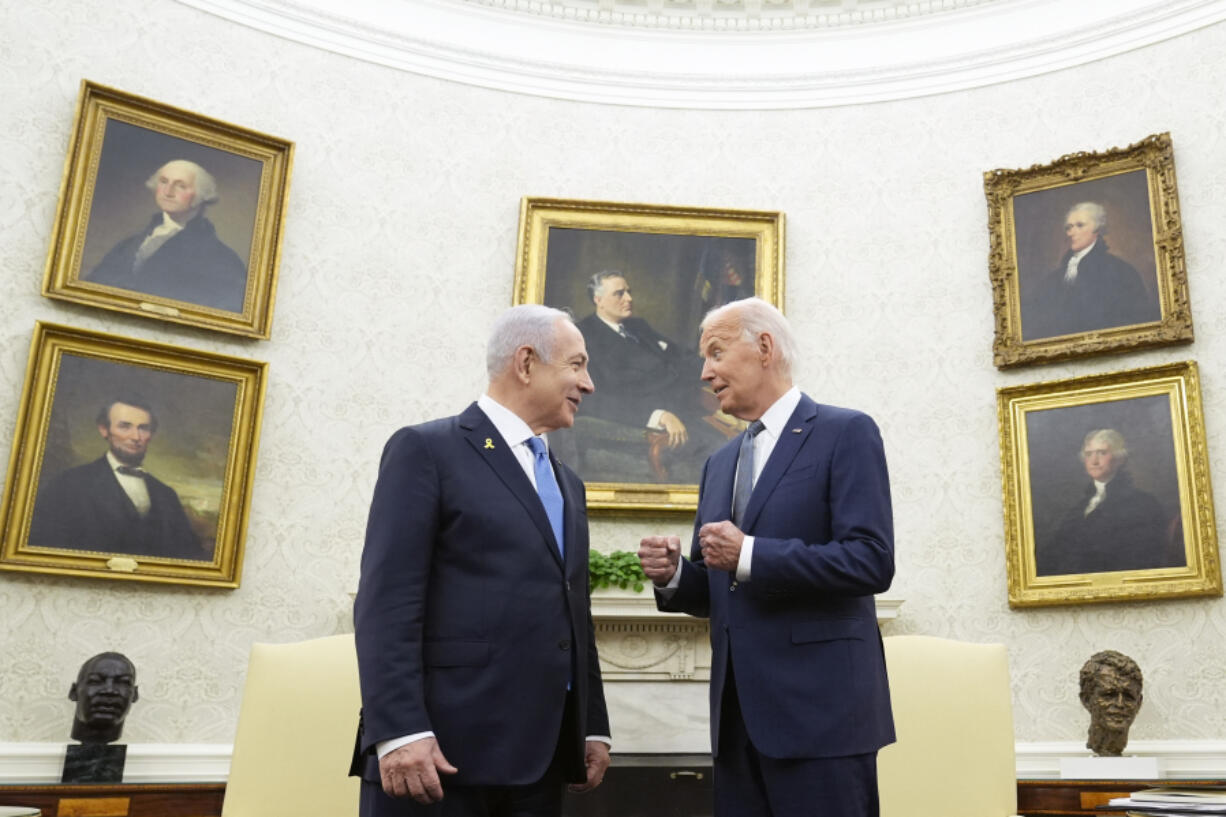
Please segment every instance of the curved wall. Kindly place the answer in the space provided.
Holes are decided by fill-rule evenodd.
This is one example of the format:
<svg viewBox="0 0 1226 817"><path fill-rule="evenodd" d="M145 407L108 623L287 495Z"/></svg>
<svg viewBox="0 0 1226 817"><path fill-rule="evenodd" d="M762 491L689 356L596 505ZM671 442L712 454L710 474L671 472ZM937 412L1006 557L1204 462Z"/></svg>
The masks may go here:
<svg viewBox="0 0 1226 817"><path fill-rule="evenodd" d="M880 104L767 111L676 110L575 102L492 90L391 69L279 38L169 0L119 0L104 6L50 0L0 9L7 54L0 68L0 244L6 249L0 310L0 416L15 417L33 323L40 319L269 360L271 369L242 588L229 592L0 573L0 736L7 741L63 743L72 717L66 689L82 659L103 648L125 651L138 664L142 694L124 733L129 743L225 743L231 741L250 643L308 638L345 630L371 488L383 440L400 425L459 410L483 389L483 337L494 316L509 303L520 195L533 195L783 210L787 217L787 309L803 344L799 384L819 400L864 408L882 424L894 483L902 616L885 629L1009 644L1020 742L1081 741L1088 721L1075 696L1077 667L1094 651L1113 647L1135 657L1146 673L1146 702L1132 732L1136 741L1226 740L1226 609L1220 599L1014 611L1007 607L994 389L1000 386L1193 358L1201 363L1212 470L1226 481L1226 319L1217 307L1226 297L1226 25L1215 25L1079 67L1002 84ZM297 149L272 341L250 343L49 301L38 292L81 77L296 140ZM1001 373L993 368L982 171L1049 161L1065 153L1123 145L1166 129L1175 142L1197 342L1188 347ZM689 533L684 518L594 520L594 541L603 549L630 548L647 532Z"/></svg>

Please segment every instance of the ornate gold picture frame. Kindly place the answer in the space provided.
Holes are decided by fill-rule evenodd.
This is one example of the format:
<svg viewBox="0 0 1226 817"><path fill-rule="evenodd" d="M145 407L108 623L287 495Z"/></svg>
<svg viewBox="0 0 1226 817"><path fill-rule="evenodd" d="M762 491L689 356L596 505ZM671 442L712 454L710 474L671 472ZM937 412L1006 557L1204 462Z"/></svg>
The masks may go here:
<svg viewBox="0 0 1226 817"><path fill-rule="evenodd" d="M1002 464L1009 603L1013 607L1222 595L1222 585L1197 365L1192 361L1002 389L997 390Z"/></svg>
<svg viewBox="0 0 1226 817"><path fill-rule="evenodd" d="M44 296L260 339L269 338L293 152L291 142L86 81L82 85L43 283Z"/></svg>
<svg viewBox="0 0 1226 817"><path fill-rule="evenodd" d="M984 173L990 237L989 265L995 317L994 360L999 369L1193 341L1193 331L1171 136L1161 132L1132 145L1096 153L1080 152L1022 170L995 170Z"/></svg>
<svg viewBox="0 0 1226 817"><path fill-rule="evenodd" d="M784 216L776 212L537 198L522 199L513 303L541 303L571 311L585 337L596 392L583 400L574 428L550 433L551 446L586 482L588 509L615 512L696 510L699 473L707 455L740 430L741 422L719 412L717 403L700 378L702 363L696 352L699 323L707 311L730 301L756 295L783 309Z"/></svg>
<svg viewBox="0 0 1226 817"><path fill-rule="evenodd" d="M36 324L0 515L0 569L232 588L239 583L266 379L265 363L40 322Z"/></svg>

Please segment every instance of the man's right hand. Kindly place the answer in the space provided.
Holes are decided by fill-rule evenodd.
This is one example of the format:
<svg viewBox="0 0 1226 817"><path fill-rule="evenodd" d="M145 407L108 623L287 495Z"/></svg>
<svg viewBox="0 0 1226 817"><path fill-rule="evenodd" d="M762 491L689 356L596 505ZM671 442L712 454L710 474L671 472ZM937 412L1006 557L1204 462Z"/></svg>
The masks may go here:
<svg viewBox="0 0 1226 817"><path fill-rule="evenodd" d="M649 536L642 539L637 553L644 573L656 584L662 586L668 584L678 568L680 556L680 539L676 536Z"/></svg>
<svg viewBox="0 0 1226 817"><path fill-rule="evenodd" d="M426 805L441 801L444 795L438 772L453 774L459 771L448 762L439 749L436 738L427 737L399 747L381 758L379 764L383 790L388 796L400 798L410 796L417 802Z"/></svg>
<svg viewBox="0 0 1226 817"><path fill-rule="evenodd" d="M685 444L688 440L688 433L685 425L679 417L671 412L665 410L660 413L659 422L661 426L668 434L668 444L670 448L675 448Z"/></svg>

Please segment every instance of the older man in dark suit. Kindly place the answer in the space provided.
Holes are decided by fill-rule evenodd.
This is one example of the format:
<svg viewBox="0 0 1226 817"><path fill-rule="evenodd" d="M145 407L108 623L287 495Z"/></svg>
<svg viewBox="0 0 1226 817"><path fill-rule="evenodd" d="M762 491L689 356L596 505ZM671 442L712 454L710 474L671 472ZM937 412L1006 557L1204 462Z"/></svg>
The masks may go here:
<svg viewBox="0 0 1226 817"><path fill-rule="evenodd" d="M677 537L646 536L638 551L644 570L656 585L659 609L710 618L713 654L710 694L716 817L868 817L877 815L876 752L894 739L889 691L873 596L889 588L894 572L892 517L888 477L881 439L874 421L860 412L816 403L793 386L791 368L797 354L790 328L777 308L751 297L709 312L702 326L703 379L710 383L723 411L752 423L747 431L709 458L702 479L690 561L680 560Z"/></svg>
<svg viewBox="0 0 1226 817"><path fill-rule="evenodd" d="M591 358L591 375L601 389L588 401L583 414L638 428L666 432L671 481L696 481L702 462L737 430L705 419L715 412L714 400L704 392L699 376L699 359L695 353L655 330L646 320L633 316L633 296L625 275L615 269L594 273L587 286L596 311L578 323Z"/></svg>
<svg viewBox="0 0 1226 817"><path fill-rule="evenodd" d="M216 181L203 167L188 160L171 160L158 169L146 182L160 210L143 230L119 242L83 279L88 282L102 284L232 312L242 312L246 293L247 263L218 238L213 224L205 215L205 208L219 199Z"/></svg>
<svg viewBox="0 0 1226 817"><path fill-rule="evenodd" d="M487 355L488 391L459 415L399 430L385 447L370 512L354 616L363 708L352 772L362 777L360 813L365 817L412 815L558 817L565 782L582 791L598 785L608 764L609 727L590 612L585 494L581 479L549 454L541 433L571 425L582 399L593 392L582 336L566 314L537 304L508 309L494 326Z"/></svg>
<svg viewBox="0 0 1226 817"><path fill-rule="evenodd" d="M1069 248L1056 268L1038 282L1022 307L1023 338L1027 341L1078 333L1103 330L1161 320L1161 314L1157 295L1149 292L1133 266L1110 252L1104 237L1108 228L1105 208L1094 202L1085 202L1073 206L1066 215L1065 231L1069 241Z"/></svg>
<svg viewBox="0 0 1226 817"><path fill-rule="evenodd" d="M1136 486L1126 466L1129 456L1125 439L1116 429L1094 429L1085 436L1080 456L1089 481L1083 493L1060 519L1054 529L1038 534L1035 545L1036 575L1043 576L1179 567L1187 565L1180 527L1168 532L1168 522L1157 499Z"/></svg>
<svg viewBox="0 0 1226 817"><path fill-rule="evenodd" d="M28 541L30 545L152 557L200 560L212 558L204 550L188 519L176 491L149 473L142 464L159 424L151 406L139 397L127 396L105 404L96 417L98 431L110 448L99 460L69 469L51 478L40 491L36 500Z"/></svg>

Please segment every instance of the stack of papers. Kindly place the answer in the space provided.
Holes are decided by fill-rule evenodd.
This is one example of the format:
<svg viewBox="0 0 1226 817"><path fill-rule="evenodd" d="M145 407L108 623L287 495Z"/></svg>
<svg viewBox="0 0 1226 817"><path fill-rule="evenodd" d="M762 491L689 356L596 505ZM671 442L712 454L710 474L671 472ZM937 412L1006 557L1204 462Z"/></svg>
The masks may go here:
<svg viewBox="0 0 1226 817"><path fill-rule="evenodd" d="M1226 815L1226 786L1206 786L1193 788L1164 787L1148 789L1132 793L1130 797L1110 799L1109 808L1129 808L1129 814L1150 817L1157 815L1164 817L1198 817L1209 814Z"/></svg>

